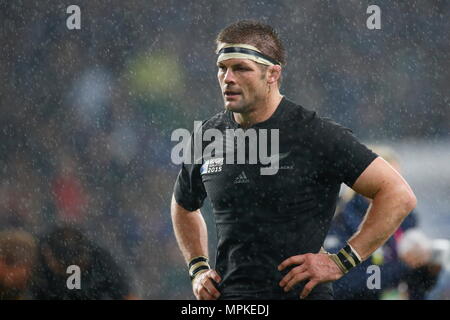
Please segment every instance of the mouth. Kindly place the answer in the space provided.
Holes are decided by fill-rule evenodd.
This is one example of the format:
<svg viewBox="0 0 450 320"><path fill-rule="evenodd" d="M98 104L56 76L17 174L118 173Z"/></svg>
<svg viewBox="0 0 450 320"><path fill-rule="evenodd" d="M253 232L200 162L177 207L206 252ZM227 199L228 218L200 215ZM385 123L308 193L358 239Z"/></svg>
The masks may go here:
<svg viewBox="0 0 450 320"><path fill-rule="evenodd" d="M242 94L240 93L242 92L237 91L227 90L225 91L224 92L224 96L227 98L234 98Z"/></svg>

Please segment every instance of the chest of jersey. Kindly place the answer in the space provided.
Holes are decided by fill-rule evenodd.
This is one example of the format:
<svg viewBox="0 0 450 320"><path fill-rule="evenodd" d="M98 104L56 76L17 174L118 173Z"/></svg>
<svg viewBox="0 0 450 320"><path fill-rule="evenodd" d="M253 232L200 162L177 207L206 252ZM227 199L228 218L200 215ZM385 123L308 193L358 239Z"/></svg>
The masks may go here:
<svg viewBox="0 0 450 320"><path fill-rule="evenodd" d="M205 162L200 170L202 180L216 214L231 212L240 215L250 215L257 212L265 212L265 216L277 220L289 219L291 214L296 214L313 209L317 204L316 194L321 188L320 176L321 166L314 152L298 143L291 141L281 140L277 162L266 165L260 163L250 164L247 157L245 164L227 164L226 159L218 157ZM274 167L275 174L262 174L262 168Z"/></svg>

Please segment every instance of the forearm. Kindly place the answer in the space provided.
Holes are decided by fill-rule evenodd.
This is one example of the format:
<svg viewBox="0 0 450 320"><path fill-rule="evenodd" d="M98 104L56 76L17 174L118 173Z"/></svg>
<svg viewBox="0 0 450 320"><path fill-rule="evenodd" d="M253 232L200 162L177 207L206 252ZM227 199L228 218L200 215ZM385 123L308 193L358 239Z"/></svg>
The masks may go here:
<svg viewBox="0 0 450 320"><path fill-rule="evenodd" d="M208 256L208 241L206 224L199 210L193 211L189 211L180 206L172 196L171 211L172 222L175 234L178 244L186 262L190 261L193 257L202 256Z"/></svg>
<svg viewBox="0 0 450 320"><path fill-rule="evenodd" d="M405 218L415 206L416 202L415 198L411 191L404 188L380 190L374 197L372 202L358 231L348 241L360 256L364 260L370 256L375 250L384 244L397 229Z"/></svg>

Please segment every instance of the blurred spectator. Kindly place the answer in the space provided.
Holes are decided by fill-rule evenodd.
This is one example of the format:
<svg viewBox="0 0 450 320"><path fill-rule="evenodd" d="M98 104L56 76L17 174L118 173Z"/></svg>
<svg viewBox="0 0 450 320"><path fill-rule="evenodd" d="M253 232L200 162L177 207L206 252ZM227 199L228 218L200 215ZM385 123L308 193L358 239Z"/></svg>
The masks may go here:
<svg viewBox="0 0 450 320"><path fill-rule="evenodd" d="M348 300L362 300L381 299L393 293L397 299L404 298L417 300L424 299L426 294L436 283L440 270L440 265L430 262L431 251L423 249L419 246L411 246L402 250L399 255L399 244L405 232L418 227L418 218L415 209L407 216L391 238L362 263L353 269L347 275L333 283L335 299ZM337 214L334 218L324 245L327 250L337 252L358 229L366 213L370 203L368 199L348 189L344 194L338 207ZM378 146L371 149L385 159L398 171L400 167L396 156L390 148ZM380 269L381 283L381 288L368 288L367 281L370 275L367 271L370 265L378 265ZM400 286L400 290L396 289L401 283L405 283L407 291L406 298L402 291L405 286Z"/></svg>
<svg viewBox="0 0 450 320"><path fill-rule="evenodd" d="M27 232L16 229L12 229L0 232L0 300L14 300L27 298L27 288L36 260L37 249L35 240L33 236Z"/></svg>
<svg viewBox="0 0 450 320"><path fill-rule="evenodd" d="M81 182L75 169L76 162L67 155L64 154L61 161L56 175L53 181L52 187L53 195L54 193L56 207L58 211L58 217L60 221L74 223L83 221L87 205L87 196Z"/></svg>
<svg viewBox="0 0 450 320"><path fill-rule="evenodd" d="M39 263L31 287L31 294L34 299L83 300L106 299L132 299L127 277L124 270L116 263L111 255L104 249L96 245L84 236L80 230L68 226L64 227L57 227L40 239ZM68 275L67 268L72 265L78 266L81 271L81 289L68 289L67 284Z"/></svg>
<svg viewBox="0 0 450 320"><path fill-rule="evenodd" d="M450 269L450 240L446 239L433 239L426 236L424 232L417 228L408 230L400 240L398 244L398 251L400 258L412 268L418 268L420 271L416 273L411 273L407 275L406 282L410 288L417 288L420 290L413 290L413 295L410 295L410 299L418 299L424 296L428 299L450 299L448 278ZM439 274L436 285L430 290L425 290L423 283L429 283L430 279L429 274Z"/></svg>

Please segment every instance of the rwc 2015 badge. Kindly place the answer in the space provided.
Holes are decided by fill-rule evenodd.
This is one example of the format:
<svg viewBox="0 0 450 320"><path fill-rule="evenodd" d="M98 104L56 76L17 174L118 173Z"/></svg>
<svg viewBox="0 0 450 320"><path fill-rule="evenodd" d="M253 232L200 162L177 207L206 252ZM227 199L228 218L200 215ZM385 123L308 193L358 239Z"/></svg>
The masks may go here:
<svg viewBox="0 0 450 320"><path fill-rule="evenodd" d="M224 158L212 158L214 159L209 159L204 162L200 169L200 174L202 175L204 174L217 173L222 171L223 161L224 163Z"/></svg>

